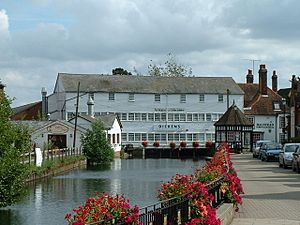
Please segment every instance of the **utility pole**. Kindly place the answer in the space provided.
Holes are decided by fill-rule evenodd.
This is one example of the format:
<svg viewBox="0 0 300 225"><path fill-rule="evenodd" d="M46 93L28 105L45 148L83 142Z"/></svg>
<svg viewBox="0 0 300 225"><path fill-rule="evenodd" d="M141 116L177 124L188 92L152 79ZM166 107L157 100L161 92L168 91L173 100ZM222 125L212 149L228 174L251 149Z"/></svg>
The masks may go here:
<svg viewBox="0 0 300 225"><path fill-rule="evenodd" d="M77 124L78 111L79 103L79 96L80 82L78 82L77 95L76 105L75 120L75 125L73 139L73 151L75 151L76 140Z"/></svg>

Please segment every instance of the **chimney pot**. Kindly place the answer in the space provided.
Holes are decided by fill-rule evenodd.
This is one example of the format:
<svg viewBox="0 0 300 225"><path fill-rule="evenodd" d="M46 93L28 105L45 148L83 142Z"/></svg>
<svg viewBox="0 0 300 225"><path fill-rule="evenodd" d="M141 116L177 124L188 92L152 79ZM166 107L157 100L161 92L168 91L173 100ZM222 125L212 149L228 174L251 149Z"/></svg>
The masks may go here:
<svg viewBox="0 0 300 225"><path fill-rule="evenodd" d="M273 70L272 81L272 90L275 92L277 92L278 88L278 76L276 74L276 70Z"/></svg>
<svg viewBox="0 0 300 225"><path fill-rule="evenodd" d="M252 70L250 69L248 69L248 74L246 76L246 82L249 83L253 83L253 77Z"/></svg>
<svg viewBox="0 0 300 225"><path fill-rule="evenodd" d="M264 64L261 64L260 67L259 72L258 70L259 76L259 90L261 95L267 95L267 69L266 69Z"/></svg>

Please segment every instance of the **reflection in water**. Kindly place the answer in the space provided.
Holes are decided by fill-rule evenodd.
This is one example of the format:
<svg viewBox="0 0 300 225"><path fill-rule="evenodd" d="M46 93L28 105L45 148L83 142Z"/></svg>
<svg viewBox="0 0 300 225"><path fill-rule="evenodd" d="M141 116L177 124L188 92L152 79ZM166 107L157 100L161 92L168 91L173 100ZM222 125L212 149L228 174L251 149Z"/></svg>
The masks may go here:
<svg viewBox="0 0 300 225"><path fill-rule="evenodd" d="M29 188L29 193L22 201L15 205L0 210L0 225L38 225L67 224L63 217L67 213L71 213L72 209L84 203L87 198L94 195L97 192L107 192L111 194L117 193L122 194L131 200L131 205L137 204L141 207L151 204L157 201L158 190L161 182L168 180L177 173L184 174L190 174L198 167L203 165L205 161L192 161L190 160L182 161L174 159L138 159L126 160L116 159L110 166L103 166L91 167L87 169L78 169L63 175L59 176L33 184Z"/></svg>

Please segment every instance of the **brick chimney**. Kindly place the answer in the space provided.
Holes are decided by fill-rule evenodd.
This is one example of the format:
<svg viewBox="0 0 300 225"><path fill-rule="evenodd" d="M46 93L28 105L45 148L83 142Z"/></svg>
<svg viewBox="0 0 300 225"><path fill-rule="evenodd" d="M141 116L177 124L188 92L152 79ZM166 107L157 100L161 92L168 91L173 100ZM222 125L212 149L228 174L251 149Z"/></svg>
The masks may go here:
<svg viewBox="0 0 300 225"><path fill-rule="evenodd" d="M254 78L253 77L252 70L250 69L248 69L248 74L246 76L246 83L253 83Z"/></svg>
<svg viewBox="0 0 300 225"><path fill-rule="evenodd" d="M277 82L278 75L277 77L276 72L277 71L273 70L272 81L272 90L275 92L277 92L278 86L278 80Z"/></svg>
<svg viewBox="0 0 300 225"><path fill-rule="evenodd" d="M267 95L267 69L266 69L264 64L261 64L260 67L259 72L258 70L259 74L259 91L261 95Z"/></svg>

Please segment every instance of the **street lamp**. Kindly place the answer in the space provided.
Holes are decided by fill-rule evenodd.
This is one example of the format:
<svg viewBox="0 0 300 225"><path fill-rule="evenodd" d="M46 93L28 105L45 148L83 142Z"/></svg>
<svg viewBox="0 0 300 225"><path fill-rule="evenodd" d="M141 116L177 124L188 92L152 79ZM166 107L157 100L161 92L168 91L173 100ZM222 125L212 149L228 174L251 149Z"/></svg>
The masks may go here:
<svg viewBox="0 0 300 225"><path fill-rule="evenodd" d="M283 129L284 139L284 143L286 140L286 117L285 113L286 109L286 99L284 98L282 98L283 110Z"/></svg>

